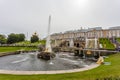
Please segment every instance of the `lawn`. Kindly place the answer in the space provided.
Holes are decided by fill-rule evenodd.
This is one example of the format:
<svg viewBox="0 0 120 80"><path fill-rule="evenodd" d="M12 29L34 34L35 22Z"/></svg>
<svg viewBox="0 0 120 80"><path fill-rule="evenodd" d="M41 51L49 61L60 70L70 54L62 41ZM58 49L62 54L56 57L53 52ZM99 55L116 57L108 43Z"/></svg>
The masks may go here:
<svg viewBox="0 0 120 80"><path fill-rule="evenodd" d="M26 41L15 43L15 45L24 46L24 45L29 46L29 45L36 46L41 45L45 45L46 41L45 40L41 40L34 43L29 42L31 41Z"/></svg>
<svg viewBox="0 0 120 80"><path fill-rule="evenodd" d="M113 77L111 78L116 78L120 77L120 69L119 70L120 66L120 53L115 54L108 57L110 58L106 58L105 61L111 62L111 65L102 65L98 67L91 70L80 72L75 73L59 74L42 75L12 75L0 74L0 80L115 80L115 79L106 79L104 78L109 78ZM117 78L116 80L119 80ZM119 79L120 80L120 78Z"/></svg>
<svg viewBox="0 0 120 80"><path fill-rule="evenodd" d="M116 38L116 39L120 44L120 38Z"/></svg>
<svg viewBox="0 0 120 80"><path fill-rule="evenodd" d="M101 43L104 49L109 49L114 50L115 48L114 44L108 39L106 38L100 38L99 41L100 45Z"/></svg>
<svg viewBox="0 0 120 80"><path fill-rule="evenodd" d="M38 48L35 47L0 47L0 52L13 52L19 50L34 50Z"/></svg>

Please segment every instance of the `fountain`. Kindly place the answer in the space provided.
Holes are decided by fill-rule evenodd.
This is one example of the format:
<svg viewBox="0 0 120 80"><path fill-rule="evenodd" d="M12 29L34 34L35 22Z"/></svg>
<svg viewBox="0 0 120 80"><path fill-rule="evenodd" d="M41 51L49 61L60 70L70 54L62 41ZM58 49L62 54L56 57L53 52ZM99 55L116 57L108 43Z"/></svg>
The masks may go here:
<svg viewBox="0 0 120 80"><path fill-rule="evenodd" d="M72 38L70 41L70 47L74 47L74 42Z"/></svg>
<svg viewBox="0 0 120 80"><path fill-rule="evenodd" d="M44 73L40 71L46 71L45 73L52 71L53 71L53 73L61 73L61 72L64 73L68 72L72 72L81 71L80 68L86 68L86 70L89 70L85 67L93 66L95 62L85 59L80 59L82 58L74 56L73 57L74 53L62 52L53 53L50 43L50 28L51 16L49 16L49 18L48 33L47 37L45 49L44 51L36 52L28 52L28 53L26 52L14 55L10 55L2 57L0 57L0 70L3 70L2 72L7 72L5 71L4 70L8 70L8 72L12 72L8 74L11 74L21 72L21 74L27 74L23 71L28 71L27 73L34 74L37 73ZM71 42L70 47L73 47L73 43L74 45L72 38L70 42L70 44ZM73 69L77 69L78 70L73 70ZM62 70L60 72L59 70L60 70ZM57 71L59 72L54 72L56 71ZM14 72L15 71L17 72Z"/></svg>
<svg viewBox="0 0 120 80"><path fill-rule="evenodd" d="M52 52L52 50L50 42L50 26L51 20L51 16L49 16L48 29L48 31L46 43L45 51L43 51L39 53L38 53L37 57L45 60L50 60L50 59L55 57L55 53Z"/></svg>
<svg viewBox="0 0 120 80"><path fill-rule="evenodd" d="M86 43L85 48L92 49L98 49L98 45L96 37L95 39L86 39Z"/></svg>

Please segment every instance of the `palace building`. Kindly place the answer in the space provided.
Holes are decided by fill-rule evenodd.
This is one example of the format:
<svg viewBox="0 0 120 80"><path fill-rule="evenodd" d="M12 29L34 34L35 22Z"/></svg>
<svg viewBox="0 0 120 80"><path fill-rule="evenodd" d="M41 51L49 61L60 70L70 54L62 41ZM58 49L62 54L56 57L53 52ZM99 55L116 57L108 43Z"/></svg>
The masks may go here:
<svg viewBox="0 0 120 80"><path fill-rule="evenodd" d="M120 37L120 26L116 26L118 27L111 27L108 29L102 29L102 27L97 27L93 28L83 29L82 28L79 30L71 31L67 31L63 33L56 33L51 35L51 40L62 40L60 39L64 40L71 39L76 39L80 37L87 38L85 37L90 38L96 38L94 37L99 38L109 38L116 37Z"/></svg>
<svg viewBox="0 0 120 80"><path fill-rule="evenodd" d="M110 38L108 39L113 38L119 38L120 36L120 26L116 26L118 27L111 27L108 29L102 29L102 27L97 27L93 28L83 29L81 28L80 30L68 31L67 31L63 33L55 33L51 35L51 39L54 43L53 46L68 45L66 46L74 45L70 43L73 42L75 47L80 47L78 46L85 45L82 47L85 47L86 41L88 39L97 39L98 40L100 38Z"/></svg>

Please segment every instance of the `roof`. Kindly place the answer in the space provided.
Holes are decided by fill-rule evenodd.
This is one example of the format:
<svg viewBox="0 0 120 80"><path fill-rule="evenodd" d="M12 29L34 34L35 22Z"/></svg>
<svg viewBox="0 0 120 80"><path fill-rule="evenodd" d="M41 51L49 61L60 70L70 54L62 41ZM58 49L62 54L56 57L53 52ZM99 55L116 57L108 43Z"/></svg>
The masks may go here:
<svg viewBox="0 0 120 80"><path fill-rule="evenodd" d="M111 27L108 29L120 29L120 26L115 26L117 27Z"/></svg>

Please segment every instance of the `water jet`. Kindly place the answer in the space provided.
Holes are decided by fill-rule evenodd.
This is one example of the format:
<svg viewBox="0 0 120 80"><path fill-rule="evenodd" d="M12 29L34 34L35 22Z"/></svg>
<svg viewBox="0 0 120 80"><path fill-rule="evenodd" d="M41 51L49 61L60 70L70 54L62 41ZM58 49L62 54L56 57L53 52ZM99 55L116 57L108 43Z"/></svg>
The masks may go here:
<svg viewBox="0 0 120 80"><path fill-rule="evenodd" d="M46 44L45 51L39 52L37 56L39 58L46 60L50 60L50 59L55 57L55 54L52 50L50 42L50 30L51 18L51 14L49 17L48 28L48 32L46 40Z"/></svg>

